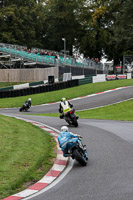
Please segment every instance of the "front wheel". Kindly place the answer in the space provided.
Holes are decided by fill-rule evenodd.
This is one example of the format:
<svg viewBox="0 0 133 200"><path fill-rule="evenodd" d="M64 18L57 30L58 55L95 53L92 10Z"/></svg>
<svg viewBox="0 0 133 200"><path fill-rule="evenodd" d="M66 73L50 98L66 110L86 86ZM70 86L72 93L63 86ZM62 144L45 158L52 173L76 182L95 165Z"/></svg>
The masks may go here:
<svg viewBox="0 0 133 200"><path fill-rule="evenodd" d="M79 152L79 150L78 149L74 149L73 152L73 156L82 166L86 166L87 164L87 160L84 153L83 152Z"/></svg>
<svg viewBox="0 0 133 200"><path fill-rule="evenodd" d="M22 106L19 110L21 113L24 109L25 111L25 106L23 104Z"/></svg>
<svg viewBox="0 0 133 200"><path fill-rule="evenodd" d="M19 111L22 112L22 108L20 108Z"/></svg>

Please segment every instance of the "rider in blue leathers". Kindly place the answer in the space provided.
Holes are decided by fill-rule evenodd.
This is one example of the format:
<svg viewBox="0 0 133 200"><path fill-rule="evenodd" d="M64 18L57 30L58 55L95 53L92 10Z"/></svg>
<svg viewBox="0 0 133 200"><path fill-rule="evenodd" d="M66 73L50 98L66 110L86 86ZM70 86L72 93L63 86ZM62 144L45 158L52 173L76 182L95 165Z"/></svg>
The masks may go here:
<svg viewBox="0 0 133 200"><path fill-rule="evenodd" d="M58 135L58 139L59 145L60 147L63 152L63 156L65 157L69 156L69 149L68 151L69 140L70 142L72 138L76 138L74 139L77 140L77 137L82 138L80 135L74 134L68 131L68 127L67 126L63 126L61 129L61 132L59 136ZM86 149L85 150L86 152Z"/></svg>

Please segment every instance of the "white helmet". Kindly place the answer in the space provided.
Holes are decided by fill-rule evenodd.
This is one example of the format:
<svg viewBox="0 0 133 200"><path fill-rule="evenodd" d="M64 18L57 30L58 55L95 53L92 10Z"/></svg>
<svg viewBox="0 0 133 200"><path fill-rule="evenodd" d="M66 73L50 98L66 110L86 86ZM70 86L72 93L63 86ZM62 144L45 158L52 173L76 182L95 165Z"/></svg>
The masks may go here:
<svg viewBox="0 0 133 200"><path fill-rule="evenodd" d="M27 99L30 101L31 101L31 98Z"/></svg>
<svg viewBox="0 0 133 200"><path fill-rule="evenodd" d="M66 126L62 126L61 129L61 131L68 132L68 127Z"/></svg>

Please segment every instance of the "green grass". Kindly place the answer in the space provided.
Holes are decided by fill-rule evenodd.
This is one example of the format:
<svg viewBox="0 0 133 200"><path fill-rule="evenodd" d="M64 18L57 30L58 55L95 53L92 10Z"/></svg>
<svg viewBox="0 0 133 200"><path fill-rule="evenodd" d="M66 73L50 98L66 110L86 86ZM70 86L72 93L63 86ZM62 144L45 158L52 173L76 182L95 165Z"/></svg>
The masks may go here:
<svg viewBox="0 0 133 200"><path fill-rule="evenodd" d="M124 101L124 102L111 105L102 107L99 108L76 112L76 115L79 115L79 118L97 119L117 120L126 121L133 121L133 100L127 100L129 101ZM59 117L59 113L51 113L47 114L37 114L43 116Z"/></svg>
<svg viewBox="0 0 133 200"><path fill-rule="evenodd" d="M126 80L120 80L112 81L97 83L88 84L75 87L67 89L59 90L51 92L37 94L25 96L13 98L8 98L0 99L0 108L11 107L20 107L30 96L32 99L32 105L36 105L53 102L60 101L60 100L63 96L67 98L67 99L71 99L76 97L83 96L91 94L108 90L124 86L129 86L133 85L133 79L130 79Z"/></svg>
<svg viewBox="0 0 133 200"><path fill-rule="evenodd" d="M52 136L51 136L45 131L29 123L13 118L0 115L0 123L1 121L0 128L0 199L16 193L23 190L23 189L27 188L28 184L32 184L38 180L43 177L50 168L56 155L55 150L56 144Z"/></svg>
<svg viewBox="0 0 133 200"><path fill-rule="evenodd" d="M128 121L133 121L133 100L128 100L130 101L121 102L123 103L114 104L109 106L105 106L100 108L93 109L84 111L76 112L80 117L80 118L97 119L115 120Z"/></svg>

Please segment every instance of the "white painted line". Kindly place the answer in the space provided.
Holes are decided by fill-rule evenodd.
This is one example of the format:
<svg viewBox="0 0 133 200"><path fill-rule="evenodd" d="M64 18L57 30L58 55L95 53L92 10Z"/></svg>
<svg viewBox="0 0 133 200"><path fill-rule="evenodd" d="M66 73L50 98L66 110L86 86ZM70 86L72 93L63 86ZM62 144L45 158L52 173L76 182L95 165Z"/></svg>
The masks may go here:
<svg viewBox="0 0 133 200"><path fill-rule="evenodd" d="M44 130L49 132L50 131L52 130L48 128L43 128Z"/></svg>
<svg viewBox="0 0 133 200"><path fill-rule="evenodd" d="M49 185L45 188L38 192L29 197L28 197L23 200L27 200L35 197L47 191L53 187L61 181L69 172L72 168L74 163L74 159L73 161L70 157L69 161L69 165L68 163L67 169L66 167L62 174Z"/></svg>
<svg viewBox="0 0 133 200"><path fill-rule="evenodd" d="M49 183L53 182L56 178L56 177L49 176L45 176L39 181L37 182L44 183Z"/></svg>
<svg viewBox="0 0 133 200"><path fill-rule="evenodd" d="M57 159L63 160L67 160L68 159L64 157L63 154L58 154L57 157Z"/></svg>
<svg viewBox="0 0 133 200"><path fill-rule="evenodd" d="M64 170L65 166L66 165L62 165L54 164L54 165L51 169L51 170L62 171Z"/></svg>
<svg viewBox="0 0 133 200"><path fill-rule="evenodd" d="M62 149L58 146L57 145L57 150L61 150ZM57 140L56 139L56 141L57 141Z"/></svg>
<svg viewBox="0 0 133 200"><path fill-rule="evenodd" d="M27 190L23 190L23 191L18 193L14 195L11 196L23 197L26 197L35 193L39 191L37 190L25 189Z"/></svg>

